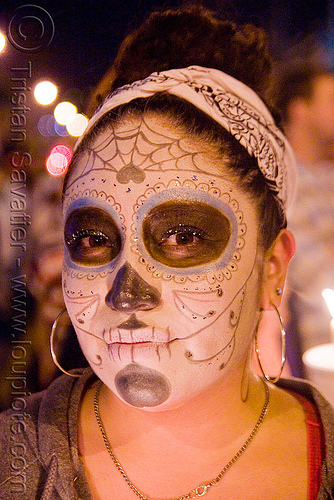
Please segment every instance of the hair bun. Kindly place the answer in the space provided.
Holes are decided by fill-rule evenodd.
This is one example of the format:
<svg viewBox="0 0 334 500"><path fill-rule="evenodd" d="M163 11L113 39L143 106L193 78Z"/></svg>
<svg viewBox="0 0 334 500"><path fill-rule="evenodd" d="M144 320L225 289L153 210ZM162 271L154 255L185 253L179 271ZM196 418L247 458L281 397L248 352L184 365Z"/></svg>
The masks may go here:
<svg viewBox="0 0 334 500"><path fill-rule="evenodd" d="M191 5L186 7L153 12L145 22L124 39L113 65L108 71L99 85L91 101L91 107L96 106L110 92L123 85L146 77L153 72L186 67L193 65L215 68L225 72L241 81L253 89L262 99L266 101L266 91L269 85L269 77L271 69L271 59L268 52L268 38L263 30L251 25L237 25L231 21L221 20L211 11L199 5Z"/></svg>

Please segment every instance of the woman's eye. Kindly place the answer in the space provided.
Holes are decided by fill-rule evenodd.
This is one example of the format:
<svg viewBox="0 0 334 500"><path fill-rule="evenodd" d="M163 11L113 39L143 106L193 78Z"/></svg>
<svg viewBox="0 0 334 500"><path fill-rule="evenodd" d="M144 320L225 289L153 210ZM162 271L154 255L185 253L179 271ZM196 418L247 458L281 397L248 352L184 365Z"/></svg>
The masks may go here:
<svg viewBox="0 0 334 500"><path fill-rule="evenodd" d="M195 244L199 242L205 238L205 234L199 229L181 226L182 227L173 228L166 232L162 239L160 246L167 245L180 246L184 245Z"/></svg>
<svg viewBox="0 0 334 500"><path fill-rule="evenodd" d="M101 232L87 229L89 230L83 230L79 231L75 234L73 234L70 238L66 238L66 243L68 246L73 248L76 247L90 248L107 246L111 247L113 243L109 241L108 237Z"/></svg>
<svg viewBox="0 0 334 500"><path fill-rule="evenodd" d="M153 208L143 220L143 237L145 246L149 254L156 260L170 267L184 268L197 266L217 260L224 251L227 246L231 236L231 224L226 215L213 206L198 202L186 201L175 201L164 203Z"/></svg>
<svg viewBox="0 0 334 500"><path fill-rule="evenodd" d="M121 236L117 226L111 217L104 211L95 207L85 207L72 211L65 224L65 242L72 261L81 265L94 265L92 266L102 265L112 261L116 258L121 249Z"/></svg>

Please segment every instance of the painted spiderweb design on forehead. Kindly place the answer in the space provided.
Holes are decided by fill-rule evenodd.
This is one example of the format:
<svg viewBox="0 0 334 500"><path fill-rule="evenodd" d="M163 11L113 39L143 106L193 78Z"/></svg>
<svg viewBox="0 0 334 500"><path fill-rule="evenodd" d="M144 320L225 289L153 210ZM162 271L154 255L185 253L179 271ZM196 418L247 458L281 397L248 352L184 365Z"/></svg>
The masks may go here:
<svg viewBox="0 0 334 500"><path fill-rule="evenodd" d="M173 133L169 127L163 132L160 124L160 130L153 130L154 124L151 120L151 126L143 116L138 122L132 122L120 129L112 126L95 139L91 147L87 148L80 156L80 161L75 165L73 174L69 181L68 186L72 185L89 172L100 171L110 171L115 172L117 181L122 184L126 184L131 180L138 184L144 182L146 176L144 171L152 171L159 172L174 170L192 171L196 172L211 173L218 177L223 177L216 168L207 161L207 152L194 142L183 137L178 133ZM206 156L205 171L202 166L204 155Z"/></svg>

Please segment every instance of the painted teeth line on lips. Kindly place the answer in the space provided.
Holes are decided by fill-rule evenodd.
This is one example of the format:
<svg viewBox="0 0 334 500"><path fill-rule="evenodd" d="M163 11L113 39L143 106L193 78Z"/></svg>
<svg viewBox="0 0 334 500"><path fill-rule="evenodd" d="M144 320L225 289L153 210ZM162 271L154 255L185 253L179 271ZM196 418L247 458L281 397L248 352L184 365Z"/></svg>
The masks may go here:
<svg viewBox="0 0 334 500"><path fill-rule="evenodd" d="M170 336L169 329L156 331L155 327L148 327L140 329L132 330L116 328L109 328L109 330L103 329L103 337L104 341L108 344L132 344L143 343L148 342L156 344L165 344L171 341Z"/></svg>
<svg viewBox="0 0 334 500"><path fill-rule="evenodd" d="M169 343L160 344L156 344L145 342L141 344L122 344L116 343L112 344L108 344L108 351L111 361L127 361L135 362L135 358L138 354L152 356L153 353L158 358L159 362L161 358L161 349L165 349L169 356L171 356L170 346Z"/></svg>

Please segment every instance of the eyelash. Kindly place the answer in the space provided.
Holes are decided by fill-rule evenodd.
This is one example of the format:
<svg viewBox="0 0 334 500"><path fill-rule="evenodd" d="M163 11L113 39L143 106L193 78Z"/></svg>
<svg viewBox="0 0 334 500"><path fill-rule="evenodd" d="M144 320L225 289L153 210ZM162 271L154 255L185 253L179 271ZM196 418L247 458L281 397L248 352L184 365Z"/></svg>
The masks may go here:
<svg viewBox="0 0 334 500"><path fill-rule="evenodd" d="M66 244L69 246L73 246L77 245L79 241L86 237L95 236L101 237L108 241L109 241L109 239L105 234L100 231L89 229L85 229L77 231L70 236L65 238Z"/></svg>
<svg viewBox="0 0 334 500"><path fill-rule="evenodd" d="M171 236L179 234L186 234L184 233L190 234L197 237L201 239L203 239L207 236L205 232L204 231L194 227L190 226L180 226L182 225L175 227L170 229L164 233L161 239L161 243L163 243Z"/></svg>

